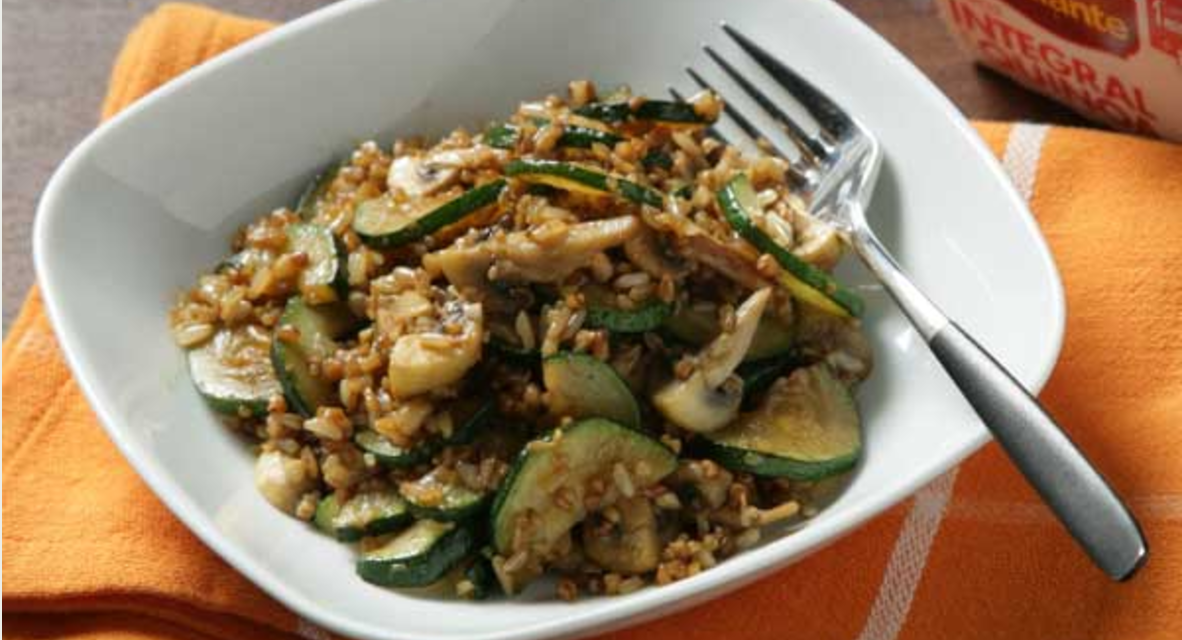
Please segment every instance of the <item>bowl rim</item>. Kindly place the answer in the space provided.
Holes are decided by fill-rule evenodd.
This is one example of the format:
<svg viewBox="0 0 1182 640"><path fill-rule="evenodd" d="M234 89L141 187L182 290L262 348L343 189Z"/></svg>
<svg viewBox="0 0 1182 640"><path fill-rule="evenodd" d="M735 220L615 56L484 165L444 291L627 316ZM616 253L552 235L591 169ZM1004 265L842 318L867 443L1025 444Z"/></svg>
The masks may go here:
<svg viewBox="0 0 1182 640"><path fill-rule="evenodd" d="M48 182L37 207L33 232L33 256L47 314L71 371L108 437L161 501L206 545L263 591L283 604L301 618L354 637L381 640L397 637L397 633L341 615L300 594L224 536L188 497L187 493L125 435L121 419L91 381L79 352L81 341L71 319L63 311L57 290L58 275L50 244L65 209L59 205L67 185L93 149L104 138L189 83L258 53L321 23L372 5L395 0L345 0L316 10L251 39L176 76L96 127L65 157ZM890 489L872 494L847 518L801 529L792 535L798 548L788 551L768 545L762 553L739 554L693 580L682 581L622 598L603 610L573 611L567 615L492 633L419 633L419 638L508 640L580 635L637 624L718 597L786 566L790 560L806 556L848 534L901 501L964 460L992 438L980 424L980 428L939 463ZM1026 379L1032 394L1041 390L1057 362L1064 338L1066 309L1061 277L1037 222L995 156L953 103L898 50L845 8L830 0L816 4L863 38L875 43L892 65L939 107L977 154L983 168L992 174L1017 210L1046 270L1053 308L1047 309L1044 320L1049 330L1047 356Z"/></svg>

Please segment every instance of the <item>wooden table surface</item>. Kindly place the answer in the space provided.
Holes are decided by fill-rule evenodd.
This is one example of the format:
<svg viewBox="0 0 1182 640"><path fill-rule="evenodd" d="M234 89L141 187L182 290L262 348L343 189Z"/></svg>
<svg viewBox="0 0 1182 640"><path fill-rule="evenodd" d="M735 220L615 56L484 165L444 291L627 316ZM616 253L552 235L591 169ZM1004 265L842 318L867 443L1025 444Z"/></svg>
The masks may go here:
<svg viewBox="0 0 1182 640"><path fill-rule="evenodd" d="M56 165L95 124L111 64L126 33L143 16L163 0L3 0L3 154L3 328L6 333L34 276L31 259L31 232L34 209L43 188ZM838 0L906 54L929 77L971 118L1036 121L1080 125L1085 123L1062 106L1021 89L996 74L978 69L956 46L937 17L932 0ZM324 0L206 0L212 5L232 12L284 21L325 4Z"/></svg>

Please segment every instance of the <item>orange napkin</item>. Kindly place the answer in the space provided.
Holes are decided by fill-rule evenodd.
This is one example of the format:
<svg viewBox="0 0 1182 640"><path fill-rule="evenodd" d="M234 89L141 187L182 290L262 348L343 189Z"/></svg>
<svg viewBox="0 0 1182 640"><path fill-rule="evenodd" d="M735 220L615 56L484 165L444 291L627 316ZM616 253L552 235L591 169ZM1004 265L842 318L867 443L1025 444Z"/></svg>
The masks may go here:
<svg viewBox="0 0 1182 640"><path fill-rule="evenodd" d="M1063 356L1042 398L1132 504L1152 544L1151 562L1130 584L1112 584L1086 560L993 444L901 505L831 547L729 596L680 614L614 634L618 638L684 640L730 638L1080 638L1111 639L1178 638L1182 628L1182 404L1182 146L1092 131L981 123L978 128L1027 194L1062 272L1070 310ZM3 599L5 635L15 638L327 638L327 634L268 598L201 544L155 498L108 441L67 370L34 288L3 346ZM103 117L111 115L173 76L268 28L267 24L184 5L165 5L133 31L115 67Z"/></svg>

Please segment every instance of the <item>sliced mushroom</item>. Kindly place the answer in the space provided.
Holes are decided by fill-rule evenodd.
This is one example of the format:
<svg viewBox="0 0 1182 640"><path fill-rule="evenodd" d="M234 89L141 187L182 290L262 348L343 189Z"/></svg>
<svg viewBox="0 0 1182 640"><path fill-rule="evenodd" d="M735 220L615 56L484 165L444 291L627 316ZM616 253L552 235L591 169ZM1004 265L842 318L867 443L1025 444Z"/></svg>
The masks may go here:
<svg viewBox="0 0 1182 640"><path fill-rule="evenodd" d="M257 458L254 473L256 487L268 502L285 513L291 514L295 512L296 508L304 494L314 489L315 481L302 459L286 455L280 451L276 450L263 453Z"/></svg>
<svg viewBox="0 0 1182 640"><path fill-rule="evenodd" d="M391 395L396 398L406 398L455 383L461 379L480 359L483 341L483 313L481 305L456 299L445 304L443 320L444 330L405 335L397 339L391 351L387 379ZM459 326L459 332L451 333L445 329L449 326Z"/></svg>
<svg viewBox="0 0 1182 640"><path fill-rule="evenodd" d="M654 570L660 562L661 545L656 519L650 501L642 495L619 501L613 506L619 521L613 522L600 515L589 518L583 527L583 550L587 557L606 570L623 574L637 574Z"/></svg>
<svg viewBox="0 0 1182 640"><path fill-rule="evenodd" d="M542 238L532 231L518 231L491 242L491 249L496 261L494 266L498 279L519 280L534 282L560 282L578 269L588 265L595 254L625 243L640 232L642 224L636 216L622 216L569 225L553 237Z"/></svg>
<svg viewBox="0 0 1182 640"><path fill-rule="evenodd" d="M701 351L698 358L698 369L703 375L708 386L717 386L727 379L742 361L754 337L763 314L771 297L772 288L762 288L749 296L735 312L733 331L723 332Z"/></svg>
<svg viewBox="0 0 1182 640"><path fill-rule="evenodd" d="M460 172L458 168L442 163L436 162L431 158L419 155L406 155L393 160L388 173L387 184L391 193L402 193L409 199L417 199L437 192L453 184L459 177Z"/></svg>
<svg viewBox="0 0 1182 640"><path fill-rule="evenodd" d="M670 383L653 395L653 403L661 414L676 425L695 432L708 432L718 430L733 421L738 415L742 399L742 380L736 376L715 387L708 386L700 373L696 372L686 380Z"/></svg>
<svg viewBox="0 0 1182 640"><path fill-rule="evenodd" d="M697 367L688 379L671 381L655 393L652 399L655 406L668 420L685 429L697 432L709 432L719 429L733 421L738 415L742 399L742 380L732 372L740 364L750 345L761 317L771 295L771 288L763 288L752 294L736 311L734 330L720 334L699 353Z"/></svg>

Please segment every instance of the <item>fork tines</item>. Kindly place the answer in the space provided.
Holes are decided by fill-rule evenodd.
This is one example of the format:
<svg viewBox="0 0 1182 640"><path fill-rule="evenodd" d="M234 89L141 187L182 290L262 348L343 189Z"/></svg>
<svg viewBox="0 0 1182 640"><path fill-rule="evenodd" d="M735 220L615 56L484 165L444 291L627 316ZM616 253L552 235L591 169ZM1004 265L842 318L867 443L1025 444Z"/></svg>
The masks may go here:
<svg viewBox="0 0 1182 640"><path fill-rule="evenodd" d="M819 133L809 133L769 96L710 45L704 43L701 48L709 58L780 127L800 152L805 165L824 166L827 159L833 156L835 143L845 137L853 125L852 120L827 96L797 73L732 26L724 22L720 28L779 85L792 96L818 125ZM774 152L783 157L789 157L745 115L692 67L687 67L686 72L699 87L712 91L724 97L725 115L746 135L756 141L770 144Z"/></svg>

